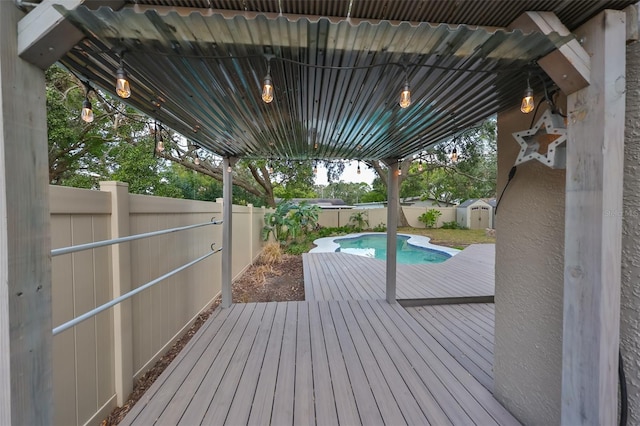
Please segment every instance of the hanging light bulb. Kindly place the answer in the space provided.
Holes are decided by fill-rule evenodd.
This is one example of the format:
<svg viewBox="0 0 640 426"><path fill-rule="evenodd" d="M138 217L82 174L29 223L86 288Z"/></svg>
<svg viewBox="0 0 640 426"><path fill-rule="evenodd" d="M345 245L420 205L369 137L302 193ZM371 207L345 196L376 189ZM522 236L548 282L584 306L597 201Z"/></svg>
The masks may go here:
<svg viewBox="0 0 640 426"><path fill-rule="evenodd" d="M399 160L397 170L397 175L400 176L402 175L401 163Z"/></svg>
<svg viewBox="0 0 640 426"><path fill-rule="evenodd" d="M318 169L317 164L314 164L313 173L316 174L318 173Z"/></svg>
<svg viewBox="0 0 640 426"><path fill-rule="evenodd" d="M455 148L454 147L451 153L451 161L455 163L458 159L457 149Z"/></svg>
<svg viewBox="0 0 640 426"><path fill-rule="evenodd" d="M93 112L91 103L86 96L82 104L81 119L87 123L90 123L94 121L94 114Z"/></svg>
<svg viewBox="0 0 640 426"><path fill-rule="evenodd" d="M201 162L199 156L196 151L194 161L195 166L196 165L200 165Z"/></svg>
<svg viewBox="0 0 640 426"><path fill-rule="evenodd" d="M405 83L400 95L399 106L404 109L405 108L409 107L411 104L411 95L409 85L407 80L405 80Z"/></svg>
<svg viewBox="0 0 640 426"><path fill-rule="evenodd" d="M230 173L232 172L232 167L230 164L227 168L227 172Z"/></svg>
<svg viewBox="0 0 640 426"><path fill-rule="evenodd" d="M314 144L314 149L318 149L318 144L316 141Z"/></svg>
<svg viewBox="0 0 640 426"><path fill-rule="evenodd" d="M159 152L163 152L165 149L162 133L162 128L161 126L158 130L156 127L156 135L158 135L158 137L156 147L156 151Z"/></svg>
<svg viewBox="0 0 640 426"><path fill-rule="evenodd" d="M271 174L275 173L274 172L273 164L271 163L269 163L269 173Z"/></svg>
<svg viewBox="0 0 640 426"><path fill-rule="evenodd" d="M419 172L422 172L423 170L423 164L421 159L420 158L418 169Z"/></svg>
<svg viewBox="0 0 640 426"><path fill-rule="evenodd" d="M358 160L357 170L357 174L360 175L361 173L360 163Z"/></svg>
<svg viewBox="0 0 640 426"><path fill-rule="evenodd" d="M131 96L131 92L127 74L124 68L123 60L121 54L120 61L120 65L116 72L116 87L115 87L117 95L122 98L128 98Z"/></svg>
<svg viewBox="0 0 640 426"><path fill-rule="evenodd" d="M527 79L527 87L524 93L523 98L521 104L521 112L527 114L534 110L535 106L533 95L533 91L529 83L529 79Z"/></svg>

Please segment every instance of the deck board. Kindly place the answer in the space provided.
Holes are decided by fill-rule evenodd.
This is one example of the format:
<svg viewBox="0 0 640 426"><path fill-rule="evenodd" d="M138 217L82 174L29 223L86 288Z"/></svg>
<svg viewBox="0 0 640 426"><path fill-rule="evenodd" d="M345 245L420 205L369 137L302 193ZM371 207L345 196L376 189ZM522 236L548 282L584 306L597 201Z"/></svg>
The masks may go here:
<svg viewBox="0 0 640 426"><path fill-rule="evenodd" d="M469 304L467 305L450 305L411 307L405 309L426 331L472 375L489 390L493 390L493 329L489 331L481 326L478 321L470 321L460 310L465 310L469 316L470 310L482 310L486 305L493 306L492 304Z"/></svg>
<svg viewBox="0 0 640 426"><path fill-rule="evenodd" d="M193 343L187 354L180 356L149 390L148 397L125 420L124 424L142 425L155 424L325 424L435 424L508 424L519 424L495 399L421 324L401 306L378 300L347 300L250 304L236 304L219 312L196 336L203 339Z"/></svg>
<svg viewBox="0 0 640 426"><path fill-rule="evenodd" d="M495 249L493 244L477 244L471 246L444 262L435 264L411 265L397 264L397 299L420 299L490 297L494 295L494 279ZM306 300L355 300L384 299L386 285L385 262L381 260L337 252L338 253L307 253L303 255L303 260L310 272L304 277L310 282L305 282Z"/></svg>

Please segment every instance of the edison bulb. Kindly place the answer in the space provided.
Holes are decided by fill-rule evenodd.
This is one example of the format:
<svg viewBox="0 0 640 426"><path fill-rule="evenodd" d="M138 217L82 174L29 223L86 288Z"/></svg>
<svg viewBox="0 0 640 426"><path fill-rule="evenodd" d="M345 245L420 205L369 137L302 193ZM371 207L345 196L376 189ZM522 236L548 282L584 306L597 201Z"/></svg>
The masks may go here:
<svg viewBox="0 0 640 426"><path fill-rule="evenodd" d="M90 123L94 121L94 114L92 110L92 106L89 100L85 99L82 104L81 119L86 122Z"/></svg>
<svg viewBox="0 0 640 426"><path fill-rule="evenodd" d="M119 68L116 73L116 92L118 96L125 99L131 97L131 92L129 82L127 78L127 73L123 68Z"/></svg>
<svg viewBox="0 0 640 426"><path fill-rule="evenodd" d="M402 109L409 107L411 103L411 95L410 90L408 85L405 85L400 95L400 97L399 104Z"/></svg>
<svg viewBox="0 0 640 426"><path fill-rule="evenodd" d="M157 144L156 150L159 152L163 152L165 148L162 140L160 140Z"/></svg>
<svg viewBox="0 0 640 426"><path fill-rule="evenodd" d="M273 91L273 87L270 75L268 75L263 79L262 99L265 103L269 103L273 101L274 95Z"/></svg>
<svg viewBox="0 0 640 426"><path fill-rule="evenodd" d="M528 87L525 91L522 101L521 106L521 112L527 114L533 111L535 107L532 88Z"/></svg>

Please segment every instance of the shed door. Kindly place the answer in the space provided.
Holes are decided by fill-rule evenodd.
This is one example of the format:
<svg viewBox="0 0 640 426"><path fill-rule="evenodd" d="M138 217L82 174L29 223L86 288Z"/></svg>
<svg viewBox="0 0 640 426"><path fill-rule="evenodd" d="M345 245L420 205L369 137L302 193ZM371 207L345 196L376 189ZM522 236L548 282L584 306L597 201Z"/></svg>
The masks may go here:
<svg viewBox="0 0 640 426"><path fill-rule="evenodd" d="M470 218L470 229L484 229L489 227L489 207L484 207L477 206L475 207L471 207Z"/></svg>

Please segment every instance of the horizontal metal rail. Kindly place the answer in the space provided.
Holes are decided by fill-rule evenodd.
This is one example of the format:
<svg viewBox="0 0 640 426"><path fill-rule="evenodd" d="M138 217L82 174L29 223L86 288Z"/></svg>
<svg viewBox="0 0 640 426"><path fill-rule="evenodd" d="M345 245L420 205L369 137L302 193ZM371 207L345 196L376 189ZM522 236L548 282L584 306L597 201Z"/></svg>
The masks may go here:
<svg viewBox="0 0 640 426"><path fill-rule="evenodd" d="M110 245L156 236L191 229L211 225L223 224L223 221L212 221L208 222L169 229L123 237L84 244L51 250L51 256L53 257L85 250L97 248Z"/></svg>
<svg viewBox="0 0 640 426"><path fill-rule="evenodd" d="M53 334L54 336L88 319L133 296L173 275L178 273L220 251L224 248L220 247L196 259L173 270L137 288L108 302L53 329Z"/></svg>

